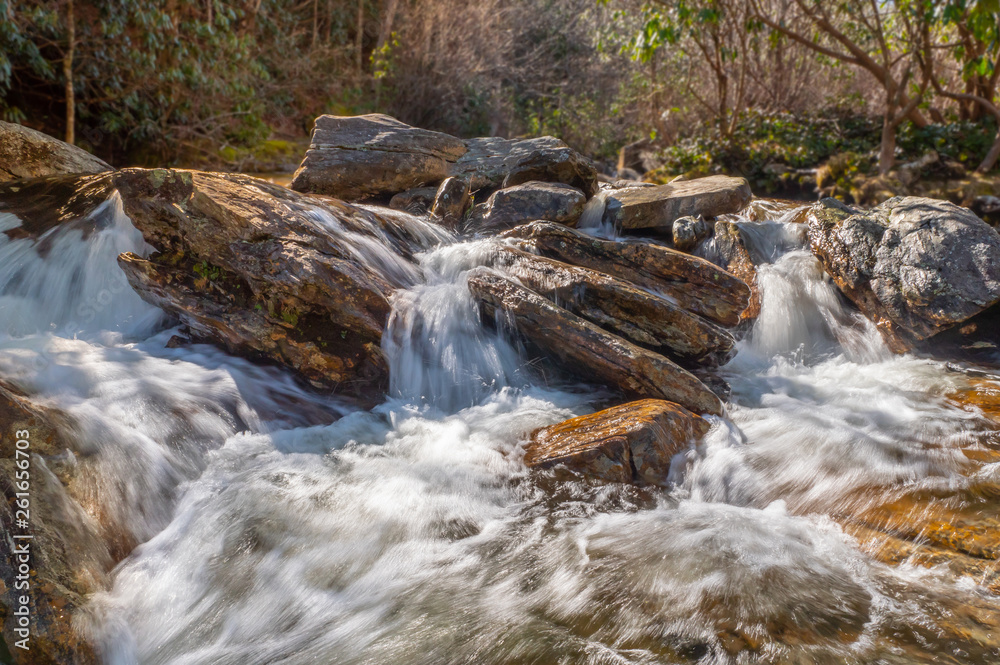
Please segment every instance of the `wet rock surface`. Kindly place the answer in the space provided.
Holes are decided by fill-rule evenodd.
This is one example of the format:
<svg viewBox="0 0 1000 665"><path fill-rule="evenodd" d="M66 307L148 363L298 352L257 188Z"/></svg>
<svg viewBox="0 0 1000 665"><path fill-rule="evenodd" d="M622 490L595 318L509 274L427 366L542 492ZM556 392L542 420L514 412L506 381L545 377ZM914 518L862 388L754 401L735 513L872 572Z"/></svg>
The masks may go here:
<svg viewBox="0 0 1000 665"><path fill-rule="evenodd" d="M913 197L891 199L866 213L857 212L835 202L822 201L814 206L809 223L809 237L812 249L837 285L879 329L894 351L907 351L916 343L962 322L1000 301L1000 235L971 212L947 202Z"/></svg>
<svg viewBox="0 0 1000 665"><path fill-rule="evenodd" d="M0 380L0 452L0 486L3 490L4 505L0 515L0 536L5 544L6 555L0 559L0 619L4 640L19 665L58 663L81 665L99 662L94 650L73 623L85 604L87 594L106 589L113 560L97 524L49 467L58 468L58 459L71 458L76 448L66 433L72 425L64 415L38 406L12 385ZM21 595L29 596L30 626L29 651L21 650L14 645L23 637L17 633ZM28 484L30 531L17 525L16 512L24 478ZM20 555L14 555L26 542L28 546L28 577L22 575ZM18 457L16 443L19 432L27 432L25 456ZM15 540L14 535L32 535L30 540ZM29 584L27 591L18 582Z"/></svg>
<svg viewBox="0 0 1000 665"><path fill-rule="evenodd" d="M336 387L347 392L364 393L381 386L387 370L378 345L390 310L386 295L404 283L393 279L388 271L379 271L359 253L364 243L343 228L357 222L333 206L322 207L328 222L315 216L319 203L265 182L241 176L166 170L124 169L114 176L128 216L158 253L147 259L129 253L118 259L133 287L143 298L182 319L194 333L239 354L258 357L289 366L317 386Z"/></svg>
<svg viewBox="0 0 1000 665"><path fill-rule="evenodd" d="M86 151L44 134L21 125L0 121L0 182L26 178L33 178L64 174L94 174L112 170L111 166Z"/></svg>
<svg viewBox="0 0 1000 665"><path fill-rule="evenodd" d="M737 277L750 288L750 296L747 307L740 315L740 320L751 320L759 316L761 305L760 293L757 284L757 272L755 264L740 230L737 224L726 221L717 221L714 227L715 249L720 261L721 267Z"/></svg>
<svg viewBox="0 0 1000 665"><path fill-rule="evenodd" d="M550 468L560 465L587 476L614 482L639 482L658 484L665 482L669 474L672 457L702 437L710 427L707 421L676 404L664 400L646 399L617 406L592 414L578 417L535 431L525 449L525 463L531 468Z"/></svg>
<svg viewBox="0 0 1000 665"><path fill-rule="evenodd" d="M522 239L524 248L543 256L608 274L663 295L688 311L724 326L735 326L750 300L750 288L737 277L707 261L648 241L629 241L617 242L592 237L558 224L534 222L505 233L504 237Z"/></svg>
<svg viewBox="0 0 1000 665"><path fill-rule="evenodd" d="M633 342L679 361L696 365L722 365L731 357L735 342L732 336L720 327L679 307L671 301L639 288L628 282L596 271L537 256L512 248L504 248L499 251L496 264L515 277L524 285L590 322Z"/></svg>
<svg viewBox="0 0 1000 665"><path fill-rule="evenodd" d="M470 290L489 317L508 325L532 345L556 360L567 371L590 381L604 382L621 390L629 396L658 398L673 401L697 413L719 414L722 410L720 399L695 377L663 356L635 345L588 322L507 278L483 268L478 268L470 272L468 282Z"/></svg>
<svg viewBox="0 0 1000 665"><path fill-rule="evenodd" d="M726 176L710 176L703 178L650 187L629 187L611 190L606 201L604 221L622 229L661 229L670 235L674 221L687 216L715 217L724 214L737 213L748 205L752 197L749 185L745 179Z"/></svg>

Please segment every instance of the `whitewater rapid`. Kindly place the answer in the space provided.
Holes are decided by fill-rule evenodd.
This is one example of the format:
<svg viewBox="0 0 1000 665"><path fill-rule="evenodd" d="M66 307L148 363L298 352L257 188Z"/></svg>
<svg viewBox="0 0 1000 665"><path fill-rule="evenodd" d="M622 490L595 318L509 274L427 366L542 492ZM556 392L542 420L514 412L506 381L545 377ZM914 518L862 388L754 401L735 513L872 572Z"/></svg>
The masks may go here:
<svg viewBox="0 0 1000 665"><path fill-rule="evenodd" d="M732 387L725 418L715 418L704 441L677 456L670 488L654 489L579 481L557 483L543 474L529 474L520 459L533 429L609 405L615 395L545 374L533 366L509 336L484 325L464 283L468 269L489 263L494 240L455 241L446 235L428 238L417 269L385 264L413 286L397 291L383 345L391 368L391 395L370 412L305 390L282 370L250 364L207 345L172 346L173 323L127 288L114 257L149 250L114 200L94 213L103 220L94 234L54 229L43 239L0 240L0 376L73 417L92 454L94 495L135 547L113 572L111 589L92 596L81 624L108 664L422 663L833 663L988 662L975 641L954 641L938 629L956 603L997 603L985 590L933 568L882 565L863 552L835 519L845 509L893 487L966 485L960 450L983 419L945 400L965 379L941 362L887 353L871 324L845 308L784 209L759 209L769 220L740 221L760 261L761 315L722 374Z"/></svg>

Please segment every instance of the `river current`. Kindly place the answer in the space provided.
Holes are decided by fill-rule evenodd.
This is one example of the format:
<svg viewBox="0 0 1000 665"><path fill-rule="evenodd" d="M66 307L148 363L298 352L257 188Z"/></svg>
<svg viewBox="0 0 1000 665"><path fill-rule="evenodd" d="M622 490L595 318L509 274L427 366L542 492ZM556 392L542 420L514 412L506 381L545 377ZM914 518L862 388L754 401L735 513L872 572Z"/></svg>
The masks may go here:
<svg viewBox="0 0 1000 665"><path fill-rule="evenodd" d="M873 327L846 306L809 251L793 208L759 204L740 224L760 262L761 315L720 374L731 386L724 419L712 417L709 435L674 459L671 487L656 489L556 479L525 469L522 446L534 429L616 403L614 394L540 371L508 336L484 325L463 281L469 268L488 262L493 241L434 237L440 244L419 254L420 274L413 286L397 292L383 345L391 367L391 395L371 411L305 390L287 372L229 356L211 345L170 345L175 323L132 293L114 259L121 251L150 252L114 199L97 211L102 229L85 237L78 229L54 229L41 239L0 240L0 377L73 417L97 462L93 493L135 546L112 573L112 588L91 597L81 624L109 664L356 664L937 663L997 663L996 597L970 577L902 561L891 566L871 555L847 519L902 493L947 492L962 498L972 488L999 482L1000 465L986 464L970 474L966 449L997 449L999 440L981 413L948 399L971 380L943 361L889 354ZM0 214L0 228L16 228L18 220Z"/></svg>

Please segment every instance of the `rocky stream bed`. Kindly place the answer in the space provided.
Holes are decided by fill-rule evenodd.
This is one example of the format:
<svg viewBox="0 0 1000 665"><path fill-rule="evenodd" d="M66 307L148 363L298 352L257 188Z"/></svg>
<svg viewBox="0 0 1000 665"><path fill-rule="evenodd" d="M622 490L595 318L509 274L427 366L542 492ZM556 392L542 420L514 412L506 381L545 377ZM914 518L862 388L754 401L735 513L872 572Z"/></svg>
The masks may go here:
<svg viewBox="0 0 1000 665"><path fill-rule="evenodd" d="M808 205L756 199L743 179L717 176L656 186L601 178L590 161L557 139L459 139L380 116L321 117L290 189L242 175L171 169L116 169L49 137L0 122L6 167L0 170L0 479L5 494L0 565L1 660L21 663L497 663L1000 663L1000 234L968 209L928 198L900 197L864 211L827 199ZM30 650L20 649L17 541L30 534ZM16 518L23 489L14 432L30 431L30 527Z"/></svg>

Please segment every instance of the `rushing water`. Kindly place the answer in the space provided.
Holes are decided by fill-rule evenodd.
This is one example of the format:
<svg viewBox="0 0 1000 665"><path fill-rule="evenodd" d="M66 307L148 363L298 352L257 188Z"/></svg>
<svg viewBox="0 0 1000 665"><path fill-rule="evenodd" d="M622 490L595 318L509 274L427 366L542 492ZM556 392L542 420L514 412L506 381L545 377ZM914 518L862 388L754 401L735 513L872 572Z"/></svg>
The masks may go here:
<svg viewBox="0 0 1000 665"><path fill-rule="evenodd" d="M846 307L803 244L802 232L782 209L761 209L741 223L761 266L762 313L734 360L721 371L733 388L725 419L715 417L705 441L675 459L671 488L659 490L556 480L525 470L521 450L532 429L605 406L613 396L592 387L566 383L533 368L511 341L482 324L464 283L468 269L491 262L493 240L450 243L446 234L425 237L442 245L418 255L420 270L385 264L407 288L397 292L383 346L390 360L392 395L370 412L304 391L286 373L233 358L207 345L168 348L170 323L123 286L115 255L148 250L114 200L100 210L101 230L87 237L57 229L41 240L0 241L0 375L75 418L94 453L93 493L134 549L114 570L112 588L91 598L83 626L111 664L398 663L833 663L996 662L987 619L1000 605L985 589L940 568L879 564L842 528L840 519L899 489L960 492L971 484L962 447L992 445L980 416L945 400L967 380L941 362L888 354L871 325Z"/></svg>

